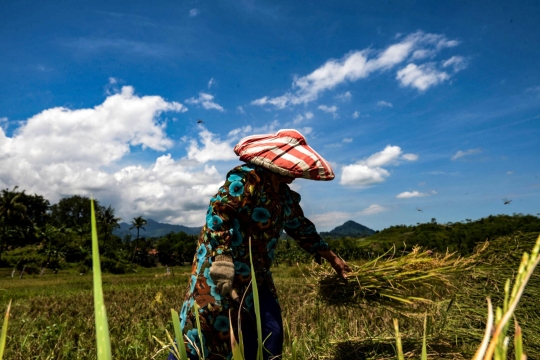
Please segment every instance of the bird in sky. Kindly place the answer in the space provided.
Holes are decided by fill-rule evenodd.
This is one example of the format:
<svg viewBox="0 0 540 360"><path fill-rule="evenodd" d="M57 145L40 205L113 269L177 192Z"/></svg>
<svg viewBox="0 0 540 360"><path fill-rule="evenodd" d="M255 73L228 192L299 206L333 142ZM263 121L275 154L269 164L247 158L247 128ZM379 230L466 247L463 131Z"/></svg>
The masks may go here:
<svg viewBox="0 0 540 360"><path fill-rule="evenodd" d="M416 210L420 212L423 212L423 210L417 207L416 206Z"/></svg>
<svg viewBox="0 0 540 360"><path fill-rule="evenodd" d="M511 200L509 200L505 198L503 198L504 205L511 204L509 203L513 201Z"/></svg>
<svg viewBox="0 0 540 360"><path fill-rule="evenodd" d="M200 119L198 119L197 122L197 124L201 124L205 122L204 121Z"/></svg>

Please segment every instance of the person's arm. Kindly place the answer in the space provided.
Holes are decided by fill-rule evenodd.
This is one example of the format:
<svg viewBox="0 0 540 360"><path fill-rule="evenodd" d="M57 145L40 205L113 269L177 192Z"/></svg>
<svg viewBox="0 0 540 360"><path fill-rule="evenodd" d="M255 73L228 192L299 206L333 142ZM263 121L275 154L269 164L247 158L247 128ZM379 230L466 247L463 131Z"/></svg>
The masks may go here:
<svg viewBox="0 0 540 360"><path fill-rule="evenodd" d="M288 222L285 225L285 231L290 236L306 251L315 256L319 255L327 260L337 273L347 279L346 273L352 271L346 263L330 250L328 245L317 232L315 226L310 220L305 217L302 209L299 203L301 199L299 194L293 191L290 191L291 198L288 205L291 211Z"/></svg>

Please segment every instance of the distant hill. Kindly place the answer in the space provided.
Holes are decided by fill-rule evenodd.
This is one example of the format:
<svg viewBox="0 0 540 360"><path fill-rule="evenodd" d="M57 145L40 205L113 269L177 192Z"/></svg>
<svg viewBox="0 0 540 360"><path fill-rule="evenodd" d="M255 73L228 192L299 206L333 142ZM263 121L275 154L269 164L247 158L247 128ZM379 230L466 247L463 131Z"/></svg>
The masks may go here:
<svg viewBox="0 0 540 360"><path fill-rule="evenodd" d="M151 219L147 219L148 224L144 226L145 230L141 229L139 235L141 238L160 237L164 236L172 232L180 232L182 231L190 235L198 235L200 232L202 227L188 227L181 225L174 225L162 223L157 222ZM137 236L137 231L135 228L129 229L132 225L124 222L122 222L119 229L115 229L113 233L118 236L123 237L127 234L132 234L133 238Z"/></svg>
<svg viewBox="0 0 540 360"><path fill-rule="evenodd" d="M375 231L369 228L354 221L350 220L328 232L321 232L320 235L324 237L340 237L344 236L357 237L366 237L375 234Z"/></svg>

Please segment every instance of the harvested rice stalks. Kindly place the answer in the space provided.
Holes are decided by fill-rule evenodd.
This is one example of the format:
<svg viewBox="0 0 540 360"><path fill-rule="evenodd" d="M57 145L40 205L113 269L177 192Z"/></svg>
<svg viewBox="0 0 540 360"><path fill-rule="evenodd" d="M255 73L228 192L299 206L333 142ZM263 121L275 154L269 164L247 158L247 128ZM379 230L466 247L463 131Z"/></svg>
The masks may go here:
<svg viewBox="0 0 540 360"><path fill-rule="evenodd" d="M327 264L320 266L314 265L310 270L310 284L322 300L330 304L341 305L364 305L370 303L385 303L390 302L394 305L401 304L412 304L416 302L430 302L445 295L448 290L454 287L450 278L458 273L471 269L475 265L477 256L487 247L487 244L474 255L466 258L458 256L454 253L447 253L443 255L437 255L427 251L422 251L421 247L415 246L410 253L395 258L395 248L371 261L358 266L350 265L352 269L347 280L335 274L334 270Z"/></svg>

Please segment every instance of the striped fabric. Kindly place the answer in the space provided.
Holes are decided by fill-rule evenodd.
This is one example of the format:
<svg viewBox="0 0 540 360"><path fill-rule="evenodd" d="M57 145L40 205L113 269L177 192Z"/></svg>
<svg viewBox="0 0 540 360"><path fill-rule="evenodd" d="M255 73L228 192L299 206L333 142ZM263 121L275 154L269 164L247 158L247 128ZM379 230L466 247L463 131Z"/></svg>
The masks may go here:
<svg viewBox="0 0 540 360"><path fill-rule="evenodd" d="M298 178L305 178L313 180L332 180L335 176L331 167L326 160L319 155L308 145L303 135L294 129L279 130L275 135L271 134L249 136L242 139L234 148L235 153L239 156L242 161L262 166L274 172L287 176Z"/></svg>

